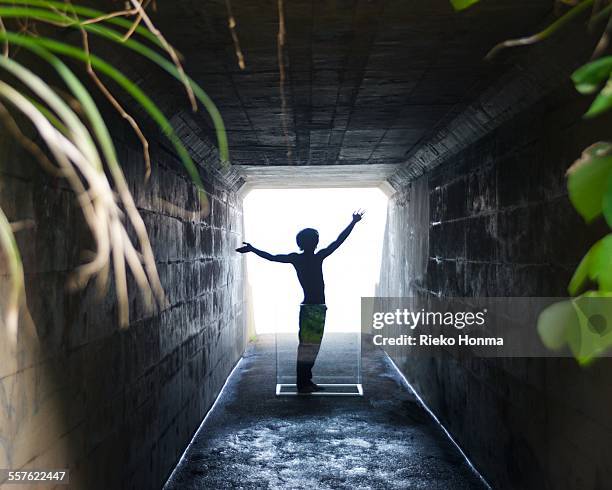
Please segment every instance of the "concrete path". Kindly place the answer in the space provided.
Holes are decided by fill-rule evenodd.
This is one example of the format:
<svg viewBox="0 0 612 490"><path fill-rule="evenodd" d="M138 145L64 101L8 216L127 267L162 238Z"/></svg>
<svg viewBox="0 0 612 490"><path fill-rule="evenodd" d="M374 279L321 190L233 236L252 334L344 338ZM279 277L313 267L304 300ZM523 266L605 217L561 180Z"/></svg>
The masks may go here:
<svg viewBox="0 0 612 490"><path fill-rule="evenodd" d="M265 336L250 344L241 363L229 380L221 398L202 426L166 486L165 490L212 489L351 489L451 489L484 488L483 484L469 468L458 451L442 433L408 390L384 353L373 347L364 352L363 363L364 397L275 397L275 360L274 337Z"/></svg>

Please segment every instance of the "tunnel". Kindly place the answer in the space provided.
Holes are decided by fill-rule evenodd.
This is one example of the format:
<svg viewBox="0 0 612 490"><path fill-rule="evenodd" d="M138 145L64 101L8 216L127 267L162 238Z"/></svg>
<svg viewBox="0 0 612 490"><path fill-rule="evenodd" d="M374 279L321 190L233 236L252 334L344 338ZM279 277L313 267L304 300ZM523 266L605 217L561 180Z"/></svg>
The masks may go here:
<svg viewBox="0 0 612 490"><path fill-rule="evenodd" d="M151 243L151 263L144 247L126 258L152 266L141 270L153 284L157 272L164 297L152 309L134 274L117 280L117 257L108 252L108 265L86 282L78 275L100 246L66 174L55 175L39 160L56 155L25 114L12 102L2 99L0 145L0 208L11 225L23 270L23 296L14 325L9 314L15 269L4 247L0 253L0 478L10 489L9 470L69 471L69 489L188 489L193 488L304 489L411 488L612 489L609 361L605 355L588 363L567 354L466 356L442 350L422 356L412 346L361 344L361 397L276 396L275 335L258 333L246 256L235 251L254 236L245 226L249 198L255 191L325 189L331 197L325 211L340 232L352 217L339 212L345 190L380 193L386 201L380 236L367 236L368 211L337 255L369 239L381 254L370 296L380 298L515 298L512 309L521 312L524 298L568 298L568 286L582 257L608 230L603 218L584 220L568 193L569 168L591 144L607 140L611 116L584 117L597 94L577 91L571 74L607 50L606 2L395 0L231 0L131 2L147 6L148 17L127 5L123 18L141 25L123 38L149 44L181 68L173 79L156 63L101 36L90 23L89 49L146 94L169 123L158 124L147 106L100 65L93 65L112 97L106 96L82 59L46 45L87 87L106 124L135 207L126 206L119 187L112 185L119 206L114 223L125 223L124 242L138 243L141 222ZM39 75L81 118L88 108L74 99L55 65L15 37L8 40L8 56ZM9 17L16 4L0 1L0 17L11 31L81 47L85 28L46 22L39 13L27 22ZM194 112L182 69L219 110L204 106ZM3 64L1 80L30 94L34 88ZM262 220L275 223L288 203L278 198ZM109 12L122 2L71 2ZM486 56L498 44L517 37L529 40ZM149 19L164 37L139 37ZM56 16L62 6L33 5ZM183 147L196 170L184 169ZM123 36L130 25L108 23ZM59 133L69 139L71 131L56 123Z"/></svg>

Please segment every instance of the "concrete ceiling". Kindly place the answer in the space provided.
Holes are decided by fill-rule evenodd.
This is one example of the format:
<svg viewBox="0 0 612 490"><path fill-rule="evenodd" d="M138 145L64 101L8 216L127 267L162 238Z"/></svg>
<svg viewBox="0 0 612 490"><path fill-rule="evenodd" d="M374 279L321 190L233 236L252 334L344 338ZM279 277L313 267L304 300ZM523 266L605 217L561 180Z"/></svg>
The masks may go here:
<svg viewBox="0 0 612 490"><path fill-rule="evenodd" d="M323 188L327 187L340 188L377 187L389 195L393 193L393 189L387 182L397 170L397 165L390 164L370 165L323 165L315 167L309 166L277 166L245 165L237 166L239 176L246 185L241 190L245 193L252 189L261 188Z"/></svg>
<svg viewBox="0 0 612 490"><path fill-rule="evenodd" d="M246 70L239 69L228 24L227 7L225 1L175 0L171 2L158 2L157 22L170 40L185 56L187 70L203 87L219 107L228 130L232 163L240 165L317 165L400 164L437 128L489 86L507 67L502 63L488 64L482 59L491 46L506 38L531 33L551 13L552 0L505 0L485 1L465 13L454 13L447 0L284 1L284 12L286 25L285 70L285 117L280 89L277 52L278 8L276 0L230 0L237 23L237 33L246 63ZM206 118L200 115L197 124L208 125Z"/></svg>

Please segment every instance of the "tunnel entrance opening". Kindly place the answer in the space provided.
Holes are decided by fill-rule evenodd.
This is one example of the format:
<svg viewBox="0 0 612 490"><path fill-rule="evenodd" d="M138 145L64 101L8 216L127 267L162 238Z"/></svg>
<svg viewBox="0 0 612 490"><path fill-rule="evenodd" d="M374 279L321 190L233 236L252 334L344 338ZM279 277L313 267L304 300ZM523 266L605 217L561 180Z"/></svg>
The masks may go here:
<svg viewBox="0 0 612 490"><path fill-rule="evenodd" d="M358 209L367 210L364 218L358 222L344 243L332 254L324 259L322 266L325 284L324 305L300 304L312 300L305 297L296 275L298 265L265 261L253 253L246 256L246 283L251 332L258 334L274 334L276 349L276 395L295 395L309 388L306 384L321 390L311 394L320 395L362 395L361 378L361 297L374 295L380 272L381 255L386 219L387 196L378 188L361 188L255 189L246 196L243 203L245 239L259 249L274 254L300 253L296 238L297 233L306 228L315 228L319 234L319 243L316 251L323 249L336 240L341 232L352 222L353 214Z"/></svg>
<svg viewBox="0 0 612 490"><path fill-rule="evenodd" d="M360 297L373 296L380 271L382 245L386 221L387 196L377 187L363 188L253 189L245 196L243 205L244 217L245 239L258 248L274 254L285 254L299 251L296 241L296 234L305 227L318 229L320 240L318 249L329 245L350 222L352 213L358 209L366 209L366 214L343 245L323 262L326 302L329 309L326 320L326 331L358 331L360 327ZM274 333L283 329L287 323L295 323L297 309L304 297L294 269L290 264L270 263L253 254L248 254L246 258L249 307L254 334Z"/></svg>

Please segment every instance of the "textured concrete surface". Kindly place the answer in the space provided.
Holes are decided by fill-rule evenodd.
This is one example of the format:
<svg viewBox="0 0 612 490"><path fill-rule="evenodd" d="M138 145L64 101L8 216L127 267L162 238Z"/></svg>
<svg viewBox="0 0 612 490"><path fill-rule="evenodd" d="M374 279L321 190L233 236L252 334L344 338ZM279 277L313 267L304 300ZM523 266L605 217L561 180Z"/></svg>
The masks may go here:
<svg viewBox="0 0 612 490"><path fill-rule="evenodd" d="M83 262L83 253L91 248L91 239L74 196L65 183L44 174L37 163L23 154L4 130L0 130L0 204L11 221L31 220L35 225L16 234L24 262L27 298L31 318L23 313L16 344L3 324L0 330L0 468L69 468L72 489L145 489L161 487L246 345L242 287L242 259L232 251L241 240L242 220L241 201L217 179L205 179L213 213L205 219L198 218L196 192L178 161L151 137L152 173L150 181L144 184L144 165L138 143L123 137L132 133L111 116L109 120L119 157L152 242L155 259L170 306L161 311L146 311L130 276L130 326L119 330L113 286L101 297L93 283L82 291L68 292L67 284L71 273ZM0 253L0 295L6 297L9 280Z"/></svg>
<svg viewBox="0 0 612 490"><path fill-rule="evenodd" d="M260 188L321 188L325 187L334 188L351 187L355 188L366 187L383 187L393 191L392 187L387 183L387 179L395 172L398 166L390 164L380 165L371 164L367 165L346 165L290 166L281 166L241 165L236 167L236 172L245 183L240 192L246 192L251 189Z"/></svg>
<svg viewBox="0 0 612 490"><path fill-rule="evenodd" d="M610 116L589 123L580 119L589 102L564 87L526 110L409 185L405 185L390 201L385 249L378 296L409 296L430 295L449 297L563 296L578 260L605 231L600 223L587 227L567 199L565 173L567 168L591 142L609 138ZM609 488L612 474L607 456L612 449L612 432L608 415L612 400L608 387L610 363L606 358L590 369L580 369L572 359L454 359L449 356L429 358L411 356L410 347L392 347L390 354L495 488L508 489L545 489Z"/></svg>
<svg viewBox="0 0 612 490"><path fill-rule="evenodd" d="M453 158L457 153L468 148L497 130L505 123L518 116L526 124L532 123L520 114L528 112L548 96L552 111L556 102L566 102L551 96L560 87L567 87L572 72L589 59L599 36L595 31L590 37L585 35L580 22L570 25L556 36L554 42L536 44L525 50L509 49L501 52L491 61L483 61L484 73L470 96L465 98L465 104L459 104L434 126L430 132L406 153L403 164L389 180L394 187L401 189L403 185ZM505 68L500 75L495 75L505 62Z"/></svg>
<svg viewBox="0 0 612 490"><path fill-rule="evenodd" d="M275 378L275 361L273 336L262 336L247 349L243 360L228 383L225 392L197 434L165 490L182 490L207 488L226 489L405 489L411 488L440 489L483 488L483 484L469 468L460 454L402 384L401 379L382 351L371 347L364 351L363 375L364 397L278 397L274 396Z"/></svg>
<svg viewBox="0 0 612 490"><path fill-rule="evenodd" d="M218 104L226 126L233 164L283 166L278 173L266 169L267 177L279 181L295 165L310 165L307 176L321 178L333 164L355 177L357 165L373 165L358 178L380 179L403 164L391 180L398 190L392 201L380 294L502 295L562 294L575 262L593 240L569 206L563 187L565 169L585 145L609 137L609 121L576 123L587 102L583 98L566 112L567 92L542 98L568 69L589 57L575 57L583 48L571 30L536 47L512 50L488 65L481 60L493 43L532 32L551 19L552 0L482 2L464 13L453 12L448 0L401 0L311 1L235 0L231 2L247 69L238 69L224 2L180 0L159 3L154 19L185 57L185 67ZM12 346L0 332L0 467L70 467L75 488L158 488L169 472L245 346L241 260L232 251L241 235L241 203L234 192L244 181L237 171L217 175L218 157L207 111L192 113L180 84L116 46L92 38L94 51L121 68L163 109L199 167L212 201L212 215L205 221L194 219L195 192L167 142L138 110L133 111L150 140L154 175L145 187L141 151L130 129L114 115L107 119L131 187L152 238L156 258L172 307L152 316L134 299L130 329L117 332L113 292L99 302L94 287L69 295L64 285L92 242L66 183L46 175L1 131L0 204L11 221L33 220L35 227L20 231L17 237L25 263L28 299L33 321ZM609 378L606 363L583 372L569 362L538 364L511 362L453 364L451 359L409 364L407 352L397 352L395 358L490 479L503 488L604 488L610 480ZM370 421L379 427L382 440L389 440L396 479L427 485L418 451L385 420L393 419L408 433L430 427L421 418L409 423L412 403L382 393L375 399L306 402L313 417L338 417L338 430L348 430L356 442ZM216 448L218 460L241 463L237 450L262 441L262 451L275 448L262 427L249 434L247 417L243 439ZM387 477L385 444L364 447L348 442L339 445L369 462L365 478ZM283 104L276 47L280 4L284 6L287 40L283 55L286 78ZM358 463L343 459L345 479L355 483L362 471ZM261 415L278 400L254 395L253 412ZM282 400L280 412L299 421L298 400ZM334 452L316 455L305 450L299 456L331 466ZM271 481L280 487L287 466L270 468ZM65 41L81 44L79 32L61 33ZM211 476L220 471L210 453L205 453ZM435 444L422 450L435 461L441 448ZM0 293L7 285L5 264L0 263ZM315 474L312 478L321 487L334 485ZM332 432L321 444L331 449L335 437ZM270 431L298 430L272 423ZM410 184L406 182L424 172L428 175ZM444 484L455 480L442 471ZM367 459L373 449L382 459ZM93 1L106 10L109 3Z"/></svg>
<svg viewBox="0 0 612 490"><path fill-rule="evenodd" d="M408 9L404 0L342 0L330 2L295 0L282 2L287 42L283 54L285 76L284 105L279 86L279 62L277 56L277 36L279 29L279 2L272 0L233 0L230 4L246 66L243 71L239 68L230 31L226 3L217 1L174 0L159 3L154 19L167 37L185 57L185 69L207 92L218 106L226 124L233 162L240 165L294 165L383 164L404 163L408 152L421 146L422 141L506 70L509 63L505 56L493 64L482 61L489 48L502 40L537 31L553 13L553 2L546 0L482 2L469 11L456 13L448 0L412 0ZM116 52L128 73L171 115L187 107L184 93L153 67L122 52ZM211 128L205 111L185 116L192 118L196 127ZM487 106L478 116L486 117Z"/></svg>

